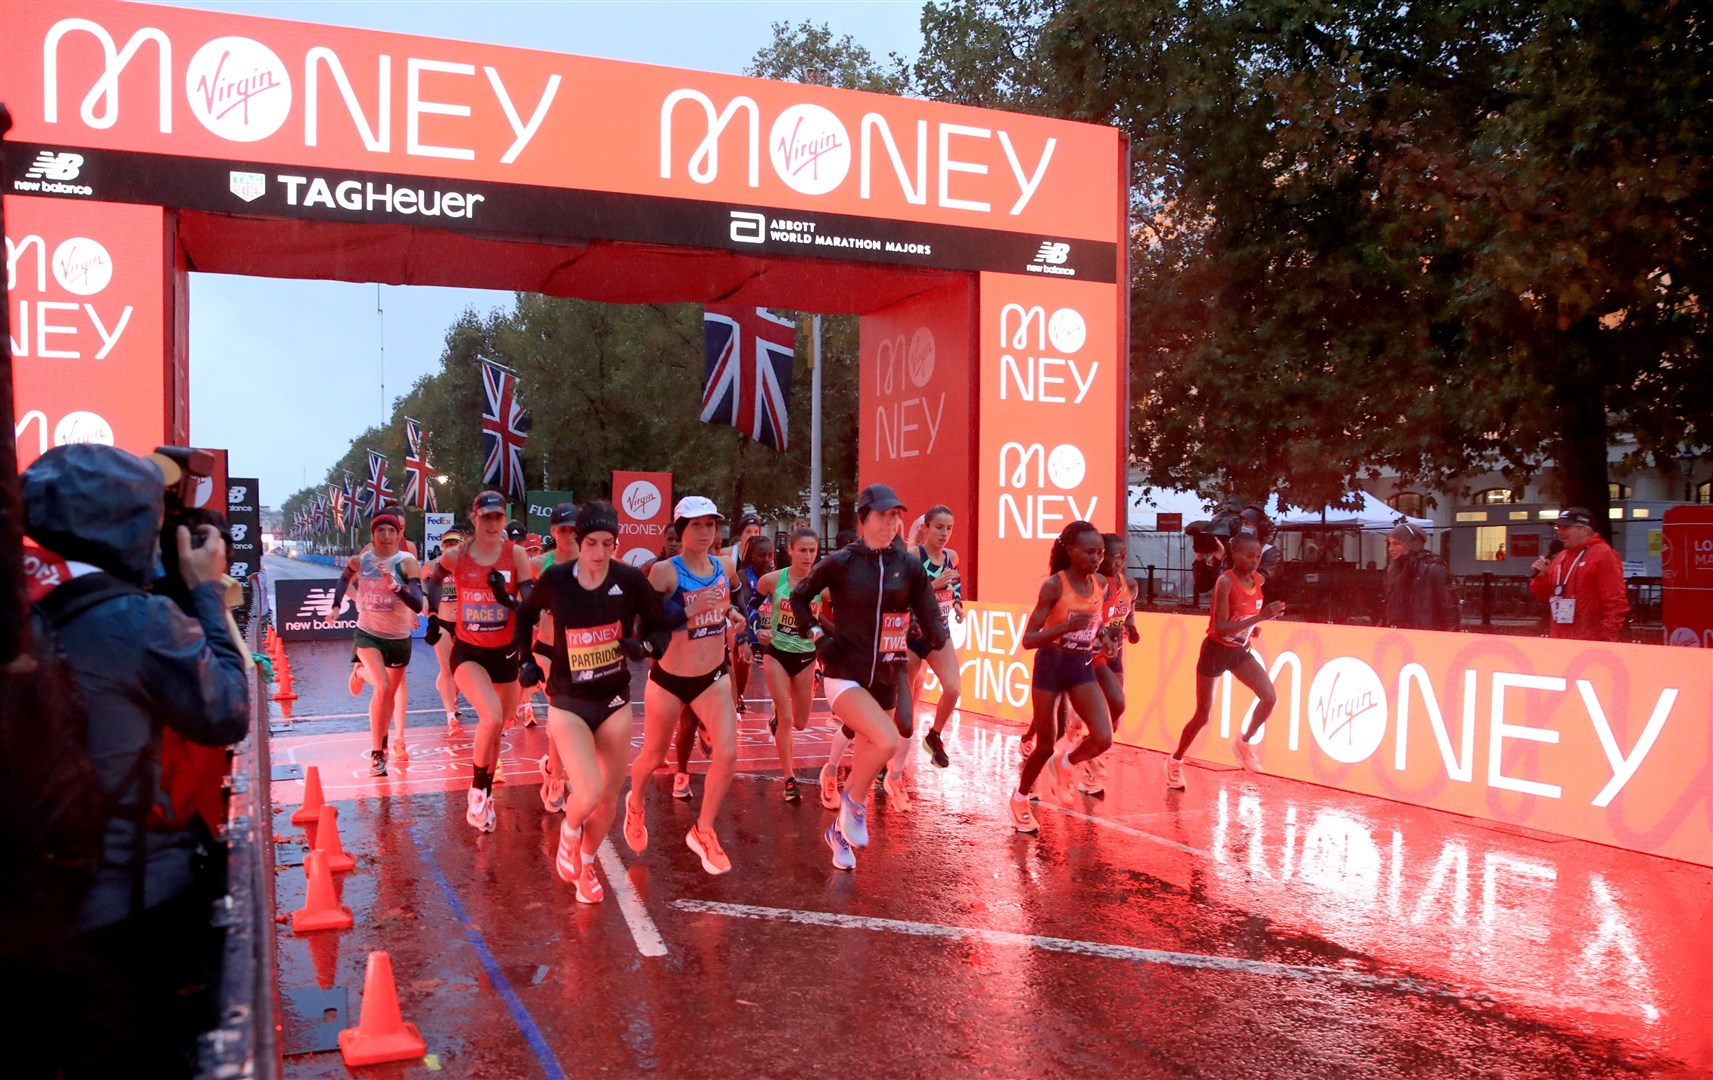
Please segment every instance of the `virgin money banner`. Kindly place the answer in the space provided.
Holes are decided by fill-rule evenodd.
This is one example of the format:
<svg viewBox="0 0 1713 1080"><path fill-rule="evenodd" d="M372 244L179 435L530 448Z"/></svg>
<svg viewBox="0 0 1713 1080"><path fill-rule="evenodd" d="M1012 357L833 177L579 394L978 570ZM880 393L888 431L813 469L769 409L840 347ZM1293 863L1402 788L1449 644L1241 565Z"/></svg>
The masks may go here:
<svg viewBox="0 0 1713 1080"><path fill-rule="evenodd" d="M1280 699L1258 742L1265 770L1273 775L1713 866L1713 664L1684 662L1684 651L1659 647L1270 621L1254 643L1273 680ZM1117 736L1120 742L1164 752L1173 747L1194 709L1195 665L1206 617L1137 614L1142 641L1125 652L1127 709ZM1027 723L1033 654L1020 645L1029 607L974 604L954 631L963 683L963 708ZM1237 765L1230 743L1255 704L1252 693L1225 675L1216 685L1212 717L1189 756L1226 765Z"/></svg>
<svg viewBox="0 0 1713 1080"><path fill-rule="evenodd" d="M657 556L664 541L666 531L671 521L672 495L672 475L668 473L614 471L612 485L620 524L617 551L626 562L639 565Z"/></svg>
<svg viewBox="0 0 1713 1080"><path fill-rule="evenodd" d="M789 255L1043 272L1115 281L1123 201L1108 194L1124 170L1119 135L1111 128L898 97L478 44L173 8L75 2L9 5L0 51L0 94L14 115L18 166L5 177L6 192L131 201L219 212L376 221L533 234L557 217L589 237L590 222L628 232L599 238L648 241L650 227L667 234L656 242ZM1100 178L1102 195L1091 198L1089 178Z"/></svg>
<svg viewBox="0 0 1713 1080"><path fill-rule="evenodd" d="M1672 506L1665 511L1662 534L1662 610L1667 645L1713 648L1713 506Z"/></svg>
<svg viewBox="0 0 1713 1080"><path fill-rule="evenodd" d="M161 208L83 202L72 215L54 199L5 197L5 247L19 468L26 467L51 446L95 441L143 454L168 441L166 375L163 365L165 305L165 224Z"/></svg>

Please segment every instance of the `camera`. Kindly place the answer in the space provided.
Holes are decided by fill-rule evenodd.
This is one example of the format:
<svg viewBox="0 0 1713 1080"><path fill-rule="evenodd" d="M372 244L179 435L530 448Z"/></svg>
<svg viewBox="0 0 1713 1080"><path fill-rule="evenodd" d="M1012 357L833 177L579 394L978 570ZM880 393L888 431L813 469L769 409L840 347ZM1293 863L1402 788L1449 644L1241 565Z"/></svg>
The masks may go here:
<svg viewBox="0 0 1713 1080"><path fill-rule="evenodd" d="M223 514L196 506L198 486L211 481L216 464L215 454L205 449L168 445L157 447L149 458L161 471L165 484L165 513L160 541L160 550L163 574L155 583L154 592L172 597L187 613L192 609L179 567L177 529L182 526L189 530L193 547L202 547L207 542L200 526L212 525L225 540L229 553L232 542L230 527Z"/></svg>

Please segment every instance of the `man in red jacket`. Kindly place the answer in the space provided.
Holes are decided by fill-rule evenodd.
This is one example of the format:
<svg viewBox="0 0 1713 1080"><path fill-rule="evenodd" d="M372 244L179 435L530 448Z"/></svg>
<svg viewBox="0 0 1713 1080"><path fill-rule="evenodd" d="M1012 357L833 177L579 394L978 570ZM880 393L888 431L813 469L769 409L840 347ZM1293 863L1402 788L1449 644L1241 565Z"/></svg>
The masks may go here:
<svg viewBox="0 0 1713 1080"><path fill-rule="evenodd" d="M1551 610L1550 638L1619 641L1629 609L1620 556L1593 530L1593 517L1586 508L1563 508L1554 527L1565 548L1554 557L1536 559L1529 588L1536 598L1548 604Z"/></svg>

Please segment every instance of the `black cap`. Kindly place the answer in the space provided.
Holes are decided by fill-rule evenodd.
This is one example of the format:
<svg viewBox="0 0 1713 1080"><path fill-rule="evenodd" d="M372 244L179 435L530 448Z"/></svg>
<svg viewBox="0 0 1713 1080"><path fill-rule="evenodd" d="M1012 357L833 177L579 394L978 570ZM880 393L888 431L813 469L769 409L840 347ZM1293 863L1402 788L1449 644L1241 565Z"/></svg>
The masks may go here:
<svg viewBox="0 0 1713 1080"><path fill-rule="evenodd" d="M608 503L592 502L583 506L577 513L574 526L575 535L580 543L588 535L598 532L609 532L616 538L618 534L619 524L616 512Z"/></svg>
<svg viewBox="0 0 1713 1080"><path fill-rule="evenodd" d="M573 502L562 502L555 505L552 510L549 519L550 527L572 523L576 520L578 513L578 505Z"/></svg>
<svg viewBox="0 0 1713 1080"><path fill-rule="evenodd" d="M883 512L895 509L902 509L906 507L890 486L883 484L873 484L866 487L860 492L856 506L859 513L865 510Z"/></svg>
<svg viewBox="0 0 1713 1080"><path fill-rule="evenodd" d="M1573 525L1592 526L1594 522L1593 514L1587 509L1580 507L1569 507L1560 510L1555 526Z"/></svg>
<svg viewBox="0 0 1713 1080"><path fill-rule="evenodd" d="M765 523L759 515L745 513L737 520L737 527L739 531L750 526L763 526Z"/></svg>
<svg viewBox="0 0 1713 1080"><path fill-rule="evenodd" d="M484 491L476 496L472 505L472 515L476 516L496 512L505 513L506 505L503 495L496 491Z"/></svg>
<svg viewBox="0 0 1713 1080"><path fill-rule="evenodd" d="M511 520L506 527L506 536L513 541L521 541L525 539L527 535L527 530L523 522L516 520Z"/></svg>

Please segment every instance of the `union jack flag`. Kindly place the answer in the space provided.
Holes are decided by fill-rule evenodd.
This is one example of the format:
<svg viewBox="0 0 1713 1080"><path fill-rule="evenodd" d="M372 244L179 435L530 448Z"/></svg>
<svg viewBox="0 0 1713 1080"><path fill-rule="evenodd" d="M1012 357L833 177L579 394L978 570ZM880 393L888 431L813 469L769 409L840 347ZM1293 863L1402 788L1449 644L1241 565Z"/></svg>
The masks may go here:
<svg viewBox="0 0 1713 1080"><path fill-rule="evenodd" d="M353 485L352 475L347 471L344 475L343 497L344 517L342 521L343 526L350 529L356 529L360 523L360 500Z"/></svg>
<svg viewBox="0 0 1713 1080"><path fill-rule="evenodd" d="M393 493L386 478L387 458L370 449L367 454L369 479L364 487L364 511L371 515L378 512L393 501Z"/></svg>
<svg viewBox="0 0 1713 1080"><path fill-rule="evenodd" d="M327 518L327 501L324 495L318 495L314 505L312 515L313 529L318 532L324 530Z"/></svg>
<svg viewBox="0 0 1713 1080"><path fill-rule="evenodd" d="M432 512L438 509L430 474L431 468L426 442L426 435L416 420L406 417L407 450L405 464L407 479L404 501L405 506L420 506L424 511Z"/></svg>
<svg viewBox="0 0 1713 1080"><path fill-rule="evenodd" d="M482 371L485 402L482 423L485 460L483 484L514 498L525 497L525 484L521 453L528 436L530 417L518 402L519 379L516 374L490 361L482 360Z"/></svg>
<svg viewBox="0 0 1713 1080"><path fill-rule="evenodd" d="M331 484L327 486L327 503L331 524L340 529L345 527L346 518L343 493L337 485Z"/></svg>
<svg viewBox="0 0 1713 1080"><path fill-rule="evenodd" d="M760 307L707 305L704 310L705 354L705 386L700 418L703 422L733 425L747 437L783 452L788 446L788 410L795 342L795 323Z"/></svg>

